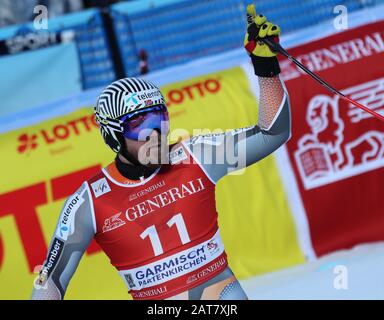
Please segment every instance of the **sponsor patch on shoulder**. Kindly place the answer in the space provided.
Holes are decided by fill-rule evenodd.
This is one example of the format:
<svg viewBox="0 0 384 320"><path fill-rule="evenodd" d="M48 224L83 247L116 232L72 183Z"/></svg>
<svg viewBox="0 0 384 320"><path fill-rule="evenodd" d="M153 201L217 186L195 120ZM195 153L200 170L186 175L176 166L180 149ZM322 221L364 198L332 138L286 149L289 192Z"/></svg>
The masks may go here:
<svg viewBox="0 0 384 320"><path fill-rule="evenodd" d="M70 235L74 233L75 227L75 217L77 210L81 205L84 201L83 197L82 197L76 193L68 198L62 210L60 218L60 222L56 231L56 236L65 241L67 240Z"/></svg>
<svg viewBox="0 0 384 320"><path fill-rule="evenodd" d="M189 146L193 146L197 144L205 144L217 146L223 143L225 139L225 134L221 132L222 133L216 133L204 135L200 135L194 136L189 140L188 144Z"/></svg>
<svg viewBox="0 0 384 320"><path fill-rule="evenodd" d="M183 147L181 146L171 151L169 155L169 159L171 164L176 164L182 161L187 159L188 157Z"/></svg>
<svg viewBox="0 0 384 320"><path fill-rule="evenodd" d="M55 236L50 247L47 258L43 267L39 273L39 274L38 278L34 284L38 286L37 288L45 286L47 280L54 269L59 259L64 246L64 242L56 237Z"/></svg>
<svg viewBox="0 0 384 320"><path fill-rule="evenodd" d="M96 198L100 197L102 195L107 193L111 191L111 189L106 178L105 177L91 184L92 189Z"/></svg>

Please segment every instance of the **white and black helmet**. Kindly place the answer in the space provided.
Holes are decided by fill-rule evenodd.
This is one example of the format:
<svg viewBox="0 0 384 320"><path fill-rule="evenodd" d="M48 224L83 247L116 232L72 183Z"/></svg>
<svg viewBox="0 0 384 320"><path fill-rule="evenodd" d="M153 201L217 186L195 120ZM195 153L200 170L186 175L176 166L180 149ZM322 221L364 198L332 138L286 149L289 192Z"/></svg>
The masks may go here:
<svg viewBox="0 0 384 320"><path fill-rule="evenodd" d="M94 109L95 117L105 142L117 154L120 150L123 142L122 138L123 126L120 120L123 116L144 108L148 108L151 105L162 105L166 106L165 100L158 87L146 80L138 78L125 78L114 82L104 89L98 98L97 103Z"/></svg>

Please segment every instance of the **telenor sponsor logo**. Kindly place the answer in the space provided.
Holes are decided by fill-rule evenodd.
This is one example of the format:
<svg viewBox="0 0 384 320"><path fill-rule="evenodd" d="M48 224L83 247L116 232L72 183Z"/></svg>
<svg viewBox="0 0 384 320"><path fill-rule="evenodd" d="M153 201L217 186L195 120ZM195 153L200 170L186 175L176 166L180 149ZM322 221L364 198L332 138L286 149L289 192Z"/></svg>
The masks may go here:
<svg viewBox="0 0 384 320"><path fill-rule="evenodd" d="M155 89L151 90L153 91L130 93L126 96L124 100L125 104L125 107L128 108L128 111L138 110L138 109L152 105L154 103L152 99L158 100L162 99L162 97L159 91Z"/></svg>
<svg viewBox="0 0 384 320"><path fill-rule="evenodd" d="M64 240L67 240L68 236L74 232L74 226L75 212L77 209L84 201L80 194L76 194L68 199L63 209L60 220L60 224L57 231L56 232L56 236Z"/></svg>

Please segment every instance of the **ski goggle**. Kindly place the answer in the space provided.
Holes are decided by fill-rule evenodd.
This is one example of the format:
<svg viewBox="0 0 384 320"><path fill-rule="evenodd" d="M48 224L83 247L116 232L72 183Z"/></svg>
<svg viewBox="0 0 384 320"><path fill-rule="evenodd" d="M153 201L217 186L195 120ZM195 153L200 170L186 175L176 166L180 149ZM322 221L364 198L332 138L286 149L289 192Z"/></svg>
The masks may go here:
<svg viewBox="0 0 384 320"><path fill-rule="evenodd" d="M122 122L123 130L123 136L129 139L145 141L147 137L151 134L153 130L157 130L161 135L167 135L169 130L169 118L167 109L165 105L156 105L148 108L142 109L124 116L119 120Z"/></svg>

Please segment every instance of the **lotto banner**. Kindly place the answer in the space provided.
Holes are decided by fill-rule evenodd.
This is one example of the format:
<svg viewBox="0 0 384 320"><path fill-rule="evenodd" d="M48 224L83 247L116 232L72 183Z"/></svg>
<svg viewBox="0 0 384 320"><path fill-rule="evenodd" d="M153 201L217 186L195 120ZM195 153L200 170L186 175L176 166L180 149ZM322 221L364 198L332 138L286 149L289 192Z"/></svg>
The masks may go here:
<svg viewBox="0 0 384 320"><path fill-rule="evenodd" d="M289 91L293 112L293 135L287 146L299 193L308 221L312 244L316 254L321 255L340 249L349 248L359 243L384 240L384 211L382 202L384 190L381 186L384 179L384 123L351 104L344 101L318 84L289 61L285 60L282 64L282 73ZM325 80L351 98L384 115L384 21L354 29L291 49L290 53Z"/></svg>
<svg viewBox="0 0 384 320"><path fill-rule="evenodd" d="M103 142L96 125L91 106L78 105L76 111L30 126L0 134L0 148L2 155L0 159L1 176L0 193L0 299L29 299L36 273L43 261L64 200L79 187L82 182L114 159L114 154ZM304 262L304 258L298 243L295 225L282 184L275 159L271 156L246 170L244 174L224 177L217 186L217 204L222 235L232 268L239 278L243 278ZM170 84L162 88L169 106L171 125L172 139L194 133L194 128L219 129L223 130L253 125L257 120L257 105L247 74L240 66L213 74L204 75L183 82ZM67 290L66 299L129 299L125 285L96 243L92 243L86 252Z"/></svg>

